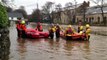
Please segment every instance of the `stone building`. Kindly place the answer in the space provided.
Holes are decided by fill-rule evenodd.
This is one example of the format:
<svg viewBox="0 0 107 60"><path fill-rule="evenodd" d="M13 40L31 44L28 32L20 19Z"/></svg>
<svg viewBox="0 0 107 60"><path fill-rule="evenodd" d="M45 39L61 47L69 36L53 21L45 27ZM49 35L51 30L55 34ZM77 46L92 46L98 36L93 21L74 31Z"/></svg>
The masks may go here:
<svg viewBox="0 0 107 60"><path fill-rule="evenodd" d="M8 12L8 14L9 20L16 21L18 20L18 18L24 19L23 15L21 14L23 13L13 12Z"/></svg>
<svg viewBox="0 0 107 60"><path fill-rule="evenodd" d="M61 12L60 10L60 16L61 14L60 18L61 16L61 20L58 18L59 16L57 12L54 12L53 17L54 15L53 19L53 22L56 23L67 24L71 23L73 15L74 15L74 9L72 9L66 10L64 7Z"/></svg>
<svg viewBox="0 0 107 60"><path fill-rule="evenodd" d="M94 6L90 7L89 5L90 3L89 2L85 2L84 4L84 2L80 4L77 4L76 8L75 9L75 5L67 7L64 7L61 12L61 20L59 21L58 17L57 19L58 15L56 11L54 14L54 16L55 16L53 20L55 24L56 23L60 23L59 22L63 24L70 24L74 23L77 24L81 19L82 22L89 23L93 25L96 24L94 25L99 25L103 24L102 14L101 16L102 12L101 11L101 7L97 6ZM107 4L104 4L103 7L104 17L106 23L107 21ZM84 14L83 10L82 12L84 5L85 4L86 4L85 8L86 6L85 10L86 9ZM85 13L85 18L84 16Z"/></svg>
<svg viewBox="0 0 107 60"><path fill-rule="evenodd" d="M81 17L81 15L80 18L76 18L76 17L80 17L79 16L77 12L77 11L84 3L88 6L87 7L89 6L89 2L84 2L80 4L79 4L66 7L62 8L61 15L61 21L60 21L57 19L58 15L56 11L54 14L56 17L54 17L53 21L54 19L54 23L58 23L59 22L63 24L67 24L76 23L78 19L79 20ZM76 21L76 19L77 19L77 20Z"/></svg>
<svg viewBox="0 0 107 60"><path fill-rule="evenodd" d="M94 7L89 7L87 10L85 18L85 22L92 24L99 24L103 23L102 15L100 14L102 14L101 9L99 6L92 6ZM107 5L105 5L103 9L104 14L104 18L106 21L107 23ZM76 18L76 22L80 21L78 20L83 20L83 16L81 15L77 15Z"/></svg>

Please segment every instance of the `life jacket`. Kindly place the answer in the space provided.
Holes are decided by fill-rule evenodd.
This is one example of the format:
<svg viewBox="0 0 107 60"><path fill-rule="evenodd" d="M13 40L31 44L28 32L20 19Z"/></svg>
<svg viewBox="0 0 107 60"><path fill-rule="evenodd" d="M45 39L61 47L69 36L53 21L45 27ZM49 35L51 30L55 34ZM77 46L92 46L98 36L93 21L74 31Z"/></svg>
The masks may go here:
<svg viewBox="0 0 107 60"><path fill-rule="evenodd" d="M43 29L41 25L39 26L38 27L37 25L36 30L41 31L43 31Z"/></svg>
<svg viewBox="0 0 107 60"><path fill-rule="evenodd" d="M71 29L67 29L66 34L72 34L73 32L73 30Z"/></svg>
<svg viewBox="0 0 107 60"><path fill-rule="evenodd" d="M88 27L86 30L86 35L90 35L91 31L90 27L89 29Z"/></svg>
<svg viewBox="0 0 107 60"><path fill-rule="evenodd" d="M21 29L25 31L26 30L26 26L23 24L21 24Z"/></svg>
<svg viewBox="0 0 107 60"><path fill-rule="evenodd" d="M79 24L78 29L78 33L83 30L83 26L80 26Z"/></svg>
<svg viewBox="0 0 107 60"><path fill-rule="evenodd" d="M54 33L56 31L55 27L51 27L50 29L49 27L49 33Z"/></svg>
<svg viewBox="0 0 107 60"><path fill-rule="evenodd" d="M20 25L22 24L16 24L16 27L19 31L21 27Z"/></svg>
<svg viewBox="0 0 107 60"><path fill-rule="evenodd" d="M60 26L56 26L56 32L60 32L61 28L60 30Z"/></svg>

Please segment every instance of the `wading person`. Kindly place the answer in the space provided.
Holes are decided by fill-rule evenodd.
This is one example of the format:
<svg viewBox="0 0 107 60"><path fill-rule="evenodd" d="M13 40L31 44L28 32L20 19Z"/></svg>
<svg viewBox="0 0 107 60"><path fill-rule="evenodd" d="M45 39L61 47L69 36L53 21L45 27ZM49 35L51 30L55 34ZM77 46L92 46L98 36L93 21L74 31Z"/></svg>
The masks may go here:
<svg viewBox="0 0 107 60"><path fill-rule="evenodd" d="M26 28L25 21L23 21L25 20L21 21L21 34L22 32L21 36L22 38L26 38L26 32L25 34Z"/></svg>
<svg viewBox="0 0 107 60"><path fill-rule="evenodd" d="M78 24L78 34L80 32L80 28L82 25L82 21L80 20Z"/></svg>
<svg viewBox="0 0 107 60"><path fill-rule="evenodd" d="M72 39L71 35L75 33L74 32L73 29L71 25L68 25L67 29L65 31L66 39L69 40L67 39Z"/></svg>
<svg viewBox="0 0 107 60"><path fill-rule="evenodd" d="M83 26L80 26L80 29L79 34L83 34L84 32Z"/></svg>
<svg viewBox="0 0 107 60"><path fill-rule="evenodd" d="M60 37L60 33L61 29L58 23L56 26L56 31L55 32L56 38L59 38Z"/></svg>
<svg viewBox="0 0 107 60"><path fill-rule="evenodd" d="M90 35L91 31L90 26L89 24L86 24L86 31L85 32L87 40L89 40L90 39Z"/></svg>
<svg viewBox="0 0 107 60"><path fill-rule="evenodd" d="M40 22L38 22L36 27L36 31L37 30L42 32L43 30L42 26Z"/></svg>
<svg viewBox="0 0 107 60"><path fill-rule="evenodd" d="M54 24L51 24L51 27L49 29L49 36L52 40L54 38L54 34L55 30Z"/></svg>
<svg viewBox="0 0 107 60"><path fill-rule="evenodd" d="M17 33L18 37L21 37L21 29L20 31L21 27L21 22L22 21L18 20L16 25Z"/></svg>

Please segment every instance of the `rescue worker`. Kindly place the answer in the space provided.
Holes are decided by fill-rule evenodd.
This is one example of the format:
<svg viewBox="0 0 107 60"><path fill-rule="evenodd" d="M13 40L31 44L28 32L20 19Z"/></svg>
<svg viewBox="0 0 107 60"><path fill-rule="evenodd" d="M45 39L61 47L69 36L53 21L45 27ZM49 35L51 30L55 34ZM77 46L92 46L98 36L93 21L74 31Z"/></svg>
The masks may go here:
<svg viewBox="0 0 107 60"><path fill-rule="evenodd" d="M82 25L82 21L80 20L78 24L78 34L80 32L80 28Z"/></svg>
<svg viewBox="0 0 107 60"><path fill-rule="evenodd" d="M22 32L21 36L22 38L26 38L26 32L25 34L26 28L25 21L23 21L25 20L21 21L21 26L20 24L21 28L21 34Z"/></svg>
<svg viewBox="0 0 107 60"><path fill-rule="evenodd" d="M86 31L85 32L87 40L89 40L91 31L90 26L89 24L86 24Z"/></svg>
<svg viewBox="0 0 107 60"><path fill-rule="evenodd" d="M59 38L60 37L60 33L61 29L58 23L56 26L56 31L55 32L56 38Z"/></svg>
<svg viewBox="0 0 107 60"><path fill-rule="evenodd" d="M72 38L71 35L75 33L74 32L73 29L71 25L68 25L68 26L65 32L65 37L66 35L67 40Z"/></svg>
<svg viewBox="0 0 107 60"><path fill-rule="evenodd" d="M83 26L80 26L80 27L79 31L80 29L79 34L83 34L84 32Z"/></svg>
<svg viewBox="0 0 107 60"><path fill-rule="evenodd" d="M36 30L41 31L42 33L43 29L42 26L40 22L38 22L37 25Z"/></svg>
<svg viewBox="0 0 107 60"><path fill-rule="evenodd" d="M20 24L21 26L20 20L18 20L16 26L18 37L22 36L21 35L21 33L20 28L21 30Z"/></svg>
<svg viewBox="0 0 107 60"><path fill-rule="evenodd" d="M51 24L51 27L49 29L49 36L52 40L54 38L54 34L55 30L54 24Z"/></svg>

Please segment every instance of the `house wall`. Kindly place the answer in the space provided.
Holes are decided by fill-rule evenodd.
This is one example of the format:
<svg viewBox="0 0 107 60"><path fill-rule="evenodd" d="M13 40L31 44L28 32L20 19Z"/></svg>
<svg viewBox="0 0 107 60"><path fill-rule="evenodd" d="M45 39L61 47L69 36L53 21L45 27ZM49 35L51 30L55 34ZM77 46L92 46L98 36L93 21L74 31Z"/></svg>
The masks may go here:
<svg viewBox="0 0 107 60"><path fill-rule="evenodd" d="M68 22L68 18L63 11L61 14L61 21L63 24L67 24Z"/></svg>
<svg viewBox="0 0 107 60"><path fill-rule="evenodd" d="M19 17L9 17L9 20L15 21L19 20L17 18ZM25 18L20 18L23 19Z"/></svg>
<svg viewBox="0 0 107 60"><path fill-rule="evenodd" d="M86 15L86 17L85 21L91 24L95 24L95 23L99 24L103 22L102 16L101 13L99 14L90 14ZM68 19L67 14L66 16L65 12L62 12L61 15L61 21L60 22L64 24L68 24L72 21L69 21L72 19ZM82 20L83 22L83 15L77 15L76 18L76 22L77 24L79 20ZM104 13L104 15L107 23L107 13ZM54 22L57 22L57 19L55 17ZM72 16L71 15L71 17L72 17Z"/></svg>
<svg viewBox="0 0 107 60"><path fill-rule="evenodd" d="M69 19L69 18L66 13L66 11L64 11L63 13L62 11L61 18L61 22L64 24L71 24L71 20L73 19ZM72 15L71 16L72 18Z"/></svg>
<svg viewBox="0 0 107 60"><path fill-rule="evenodd" d="M96 23L99 24L97 23L102 23L103 19L102 20L102 15L100 14L92 14L90 15L86 15L86 22L88 22L92 24ZM78 22L80 20L84 21L83 20L83 16L76 16L76 22ZM107 23L107 13L104 13L104 17L105 17Z"/></svg>
<svg viewBox="0 0 107 60"><path fill-rule="evenodd" d="M86 19L84 20L88 23L93 24L101 24L103 21L101 13L98 12L94 13L93 11L87 14L86 15ZM66 13L66 9L65 11L62 11L61 16L61 21L60 22L64 24L68 24L72 22L72 18L70 20L68 17ZM77 14L76 17L75 23L76 22L77 24L79 20L82 20L83 22L83 15L81 15ZM106 13L105 11L104 16L107 23L107 12ZM71 13L71 18L72 16L73 18L73 13ZM74 11L72 8L71 12ZM95 9L90 9L93 10ZM93 13L93 14L92 15L92 13Z"/></svg>

